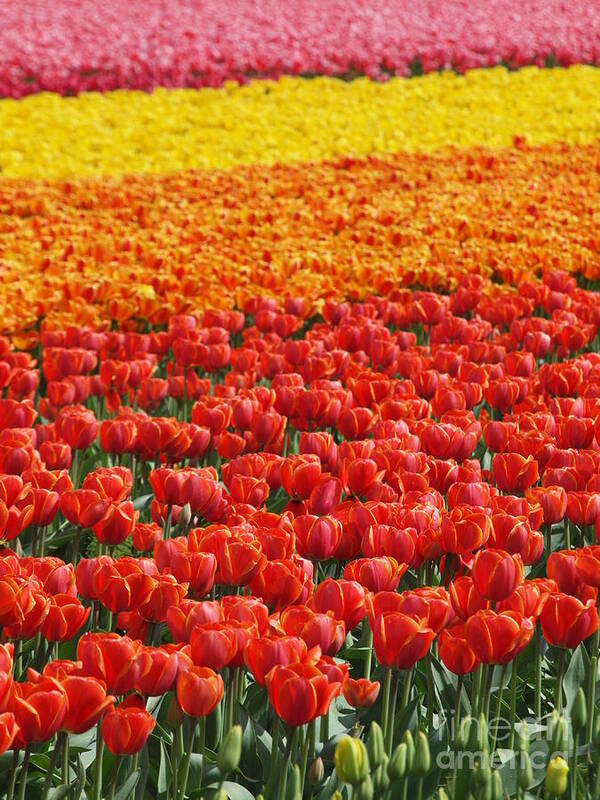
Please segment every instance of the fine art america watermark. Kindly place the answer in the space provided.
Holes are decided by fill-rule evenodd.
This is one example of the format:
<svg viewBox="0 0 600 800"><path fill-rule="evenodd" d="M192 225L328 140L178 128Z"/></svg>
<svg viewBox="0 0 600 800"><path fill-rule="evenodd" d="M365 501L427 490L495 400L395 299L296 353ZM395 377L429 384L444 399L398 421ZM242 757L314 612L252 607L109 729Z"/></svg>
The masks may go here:
<svg viewBox="0 0 600 800"><path fill-rule="evenodd" d="M513 726L508 718L500 717L491 719L486 726L489 737L495 741L495 749L492 754L480 747L465 747L457 746L439 752L436 757L436 765L443 770L473 769L484 759L492 769L509 766L517 771L522 764L523 754L516 749L520 730L526 730L529 743L528 752L529 763L534 771L544 769L550 757L573 752L573 742L563 742L564 749L553 748L553 734L555 719L549 716L542 719L533 717L520 720L513 735ZM474 736L472 731L469 738L476 742L486 736L481 730L481 723L475 719L471 719L470 724L478 727ZM587 746L578 747L578 753L584 753L588 750ZM563 720L567 721L566 730L570 729L569 719L564 715ZM454 730L450 740L455 742Z"/></svg>

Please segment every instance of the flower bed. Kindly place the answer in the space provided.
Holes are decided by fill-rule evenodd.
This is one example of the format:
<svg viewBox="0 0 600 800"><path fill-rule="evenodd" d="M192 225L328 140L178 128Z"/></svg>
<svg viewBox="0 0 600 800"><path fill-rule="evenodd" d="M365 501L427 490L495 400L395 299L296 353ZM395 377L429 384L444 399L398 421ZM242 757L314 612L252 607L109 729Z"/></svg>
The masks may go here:
<svg viewBox="0 0 600 800"><path fill-rule="evenodd" d="M40 318L48 328L87 324L103 328L113 323L123 327L166 324L172 314L202 311L209 307L242 308L253 295L280 299L282 293L304 297L310 310L320 310L324 298L351 299L417 285L447 290L472 271L486 278L487 294L495 292L494 282L514 283L553 267L580 274L582 280L598 280L597 216L591 199L600 191L600 145L572 146L556 145L491 152L485 149L346 160L315 165L255 166L224 172L191 172L168 176L141 176L89 181L43 182L5 181L0 184L0 259L4 276L0 291L1 325L4 333L17 334L17 344L35 343Z"/></svg>
<svg viewBox="0 0 600 800"><path fill-rule="evenodd" d="M16 753L0 780L11 798L16 784L25 796L68 785L92 798L137 796L302 797L302 792L326 799L347 784L361 797L396 797L407 790L427 798L443 786L457 799L471 786L538 788L545 781L545 798L561 793L570 756L572 780L594 778L577 746L597 742L594 695L597 664L600 509L598 295L578 288L574 276L551 269L489 297L483 277L465 270L452 294L395 290L354 303L325 300L315 316L310 298L248 299L243 310L208 310L199 316L171 315L164 327L119 332L82 326L42 332L38 359L1 339L0 370L5 398L0 401L0 614L4 642L0 647L0 750ZM533 720L531 750L521 719Z"/></svg>
<svg viewBox="0 0 600 800"><path fill-rule="evenodd" d="M417 79L394 79L382 84L363 79L347 83L332 78L284 78L277 82L256 81L246 86L229 85L221 90L158 90L150 95L140 92L92 93L69 99L46 93L17 101L0 101L0 166L5 177L67 177L108 174L170 172L193 168L214 169L246 164L319 161L348 156L380 155L400 151L428 152L452 145L463 148L484 145L495 148L510 146L516 136L535 144L557 141L583 143L596 141L600 134L597 99L600 94L600 70L580 65L565 69L543 70L534 67L511 72L503 68L471 71L464 75L434 73Z"/></svg>
<svg viewBox="0 0 600 800"><path fill-rule="evenodd" d="M257 3L246 0L231 0L225 5L215 0L151 0L108 0L99 5L95 0L80 0L75 4L62 0L7 0L3 4L3 24L0 33L0 96L20 97L31 92L46 91L70 94L82 91L133 88L150 90L158 86L217 86L230 79L243 81L255 76L274 77L284 74L366 75L381 79L392 73L407 75L413 70L465 69L507 62L512 66L550 63L598 63L600 27L596 6L586 0L483 0L450 0L442 3L432 0L416 4L410 0L380 0L376 3L340 0L273 0Z"/></svg>

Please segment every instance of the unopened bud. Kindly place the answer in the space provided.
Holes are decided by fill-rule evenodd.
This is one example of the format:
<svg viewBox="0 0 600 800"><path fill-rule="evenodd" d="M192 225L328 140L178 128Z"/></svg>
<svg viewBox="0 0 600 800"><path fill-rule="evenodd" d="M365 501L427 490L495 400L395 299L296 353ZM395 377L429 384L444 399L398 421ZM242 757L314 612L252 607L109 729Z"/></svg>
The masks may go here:
<svg viewBox="0 0 600 800"><path fill-rule="evenodd" d="M526 790L530 787L533 781L533 775L531 763L528 752L523 751L518 754L518 764L517 781L518 785L521 789Z"/></svg>
<svg viewBox="0 0 600 800"><path fill-rule="evenodd" d="M357 787L354 788L354 797L358 800L373 800L374 794L374 789L372 780L369 774Z"/></svg>
<svg viewBox="0 0 600 800"><path fill-rule="evenodd" d="M407 761L407 756L408 748L406 742L402 741L395 749L387 765L387 773L391 781L402 779L406 774L408 766Z"/></svg>
<svg viewBox="0 0 600 800"><path fill-rule="evenodd" d="M519 727L517 735L517 750L521 752L528 753L529 751L529 730L527 725L524 721Z"/></svg>
<svg viewBox="0 0 600 800"><path fill-rule="evenodd" d="M177 524L177 528L182 531L186 531L190 524L192 516L192 513L190 504L188 501L181 509L178 516Z"/></svg>
<svg viewBox="0 0 600 800"><path fill-rule="evenodd" d="M383 761L385 754L385 747L383 733L382 729L377 722L372 722L367 740L367 749L370 761L374 768L378 768Z"/></svg>
<svg viewBox="0 0 600 800"><path fill-rule="evenodd" d="M307 775L310 784L315 787L321 784L324 779L325 773L324 764L322 758L319 756L313 761L309 767Z"/></svg>
<svg viewBox="0 0 600 800"><path fill-rule="evenodd" d="M221 775L226 776L236 770L240 762L242 747L242 729L240 725L234 725L228 732L223 741L217 754L216 763Z"/></svg>
<svg viewBox="0 0 600 800"><path fill-rule="evenodd" d="M501 776L499 770L494 770L492 774L492 800L503 800L503 786Z"/></svg>
<svg viewBox="0 0 600 800"><path fill-rule="evenodd" d="M341 781L356 786L362 782L369 774L369 760L367 750L364 744L361 740L348 736L344 736L339 742L336 747L334 757L334 762L336 771Z"/></svg>
<svg viewBox="0 0 600 800"><path fill-rule="evenodd" d="M583 690L580 686L575 696L571 710L571 723L574 732L578 732L584 729L587 723L587 707L585 695Z"/></svg>
<svg viewBox="0 0 600 800"><path fill-rule="evenodd" d="M566 760L561 756L556 756L549 761L547 768L545 782L545 790L548 795L561 796L566 792L568 781L568 776L569 770Z"/></svg>
<svg viewBox="0 0 600 800"><path fill-rule="evenodd" d="M410 731L406 730L401 740L401 741L405 743L407 747L406 762L407 769L411 770L413 764L415 753L415 746L413 737Z"/></svg>
<svg viewBox="0 0 600 800"><path fill-rule="evenodd" d="M560 715L556 720L552 732L551 753L562 753L567 751L568 745L568 727L566 719Z"/></svg>
<svg viewBox="0 0 600 800"><path fill-rule="evenodd" d="M431 757L429 743L426 734L422 731L417 732L415 746L415 755L412 767L412 771L419 777L425 777L431 769Z"/></svg>

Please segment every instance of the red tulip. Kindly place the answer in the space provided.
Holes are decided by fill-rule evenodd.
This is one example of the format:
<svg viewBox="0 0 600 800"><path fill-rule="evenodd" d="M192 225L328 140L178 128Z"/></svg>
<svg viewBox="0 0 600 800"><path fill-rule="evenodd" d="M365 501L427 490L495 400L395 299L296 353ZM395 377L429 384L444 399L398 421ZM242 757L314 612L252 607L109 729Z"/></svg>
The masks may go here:
<svg viewBox="0 0 600 800"><path fill-rule="evenodd" d="M481 610L467 620L465 624L466 640L481 663L506 664L513 660L529 644L535 629L535 621L514 611L495 612L491 610Z"/></svg>
<svg viewBox="0 0 600 800"><path fill-rule="evenodd" d="M246 665L259 685L264 686L266 676L274 666L279 665L286 666L304 661L308 650L306 642L296 636L266 636L261 638L249 639L244 651L244 660Z"/></svg>
<svg viewBox="0 0 600 800"><path fill-rule="evenodd" d="M67 696L60 683L52 678L48 677L42 677L33 682L15 683L11 710L14 714L19 730L14 743L20 748L32 743L48 741L60 729L67 711Z"/></svg>
<svg viewBox="0 0 600 800"><path fill-rule="evenodd" d="M457 621L441 631L438 641L438 651L440 659L446 668L451 672L458 675L464 675L472 672L479 664L478 658L466 638L464 621Z"/></svg>
<svg viewBox="0 0 600 800"><path fill-rule="evenodd" d="M224 696L224 683L222 677L209 668L193 666L178 675L176 690L178 704L183 712L194 718L209 716Z"/></svg>
<svg viewBox="0 0 600 800"><path fill-rule="evenodd" d="M341 682L332 682L315 666L305 663L296 663L287 666L277 665L267 674L265 681L270 701L277 714L283 721L292 726L303 725L327 713L332 700L341 693L342 686Z"/></svg>
<svg viewBox="0 0 600 800"><path fill-rule="evenodd" d="M383 666L406 670L410 668L426 655L435 636L435 632L429 627L426 620L416 618L400 612L390 611L378 615L371 623L373 631L373 645L376 657Z"/></svg>
<svg viewBox="0 0 600 800"><path fill-rule="evenodd" d="M365 597L365 589L359 582L348 580L335 580L331 578L327 578L319 583L310 602L311 607L318 612L324 612L331 611L336 619L343 621L348 632L359 624L366 614Z"/></svg>
<svg viewBox="0 0 600 800"><path fill-rule="evenodd" d="M566 594L558 593L548 597L540 616L542 632L547 642L552 645L565 648L573 649L597 630L599 622L597 609L593 600L589 600L584 603L577 598Z"/></svg>
<svg viewBox="0 0 600 800"><path fill-rule="evenodd" d="M296 605L282 611L280 615L280 624L286 634L304 639L308 648L319 646L322 653L333 657L338 652L344 641L346 633L344 623L336 619L332 612L318 613L306 606Z"/></svg>
<svg viewBox="0 0 600 800"><path fill-rule="evenodd" d="M387 556L359 559L347 564L344 571L344 579L357 581L368 590L373 592L394 590L398 585L408 566L407 564L399 565L395 559Z"/></svg>
<svg viewBox="0 0 600 800"><path fill-rule="evenodd" d="M102 724L102 737L109 751L115 755L133 755L143 749L150 734L156 725L156 720L147 712L143 699L135 694L129 696L117 707L105 715Z"/></svg>
<svg viewBox="0 0 600 800"><path fill-rule="evenodd" d="M495 454L492 460L492 473L497 486L500 490L505 492L523 494L525 490L532 486L538 481L539 477L537 461L532 456L524 457L517 453Z"/></svg>
<svg viewBox="0 0 600 800"><path fill-rule="evenodd" d="M377 699L380 689L380 685L379 681L371 681L366 678L356 679L352 679L347 676L343 683L343 694L346 701L351 707L358 709L371 707Z"/></svg>
<svg viewBox="0 0 600 800"><path fill-rule="evenodd" d="M62 677L57 677L67 697L67 711L61 725L62 730L75 734L81 734L91 729L98 721L112 706L116 698L107 694L105 684L96 678L77 674L66 674Z"/></svg>
<svg viewBox="0 0 600 800"><path fill-rule="evenodd" d="M502 550L491 549L479 551L473 561L471 572L475 587L482 597L495 602L506 599L523 580L523 563L520 555L512 555Z"/></svg>
<svg viewBox="0 0 600 800"><path fill-rule="evenodd" d="M294 521L294 530L296 537L297 552L303 557L315 560L326 560L332 557L342 537L342 526L338 520L327 516L319 517L309 514L298 516Z"/></svg>

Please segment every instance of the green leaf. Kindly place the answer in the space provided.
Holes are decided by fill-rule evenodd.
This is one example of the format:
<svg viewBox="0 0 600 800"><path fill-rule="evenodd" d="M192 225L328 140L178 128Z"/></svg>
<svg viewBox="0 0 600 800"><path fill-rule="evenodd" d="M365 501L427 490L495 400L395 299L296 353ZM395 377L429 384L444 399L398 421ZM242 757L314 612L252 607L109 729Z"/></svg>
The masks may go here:
<svg viewBox="0 0 600 800"><path fill-rule="evenodd" d="M247 789L241 785L226 780L222 785L223 788L230 800L255 800L255 796ZM212 784L202 793L202 797L208 800L212 800L216 795L219 789L219 784Z"/></svg>
<svg viewBox="0 0 600 800"><path fill-rule="evenodd" d="M570 712L573 701L577 692L580 687L584 686L588 664L587 654L584 655L585 651L583 647L579 646L575 651L572 656L568 667L564 675L563 686L567 702L565 711Z"/></svg>
<svg viewBox="0 0 600 800"><path fill-rule="evenodd" d="M133 502L134 510L141 510L145 508L145 506L149 504L153 496L152 494L144 494L146 495L141 495L136 498Z"/></svg>
<svg viewBox="0 0 600 800"><path fill-rule="evenodd" d="M55 788L49 796L50 800L62 800L62 798L67 797L73 788L70 784L66 784Z"/></svg>
<svg viewBox="0 0 600 800"><path fill-rule="evenodd" d="M160 739L160 762L157 780L157 791L158 795L166 795L167 793L171 778L171 770L170 759L166 743L163 739Z"/></svg>
<svg viewBox="0 0 600 800"><path fill-rule="evenodd" d="M77 761L76 779L73 785L73 800L79 800L82 796L84 789L86 778L86 769L80 756L78 756Z"/></svg>
<svg viewBox="0 0 600 800"><path fill-rule="evenodd" d="M114 800L128 800L129 796L135 788L139 779L141 773L141 769L137 769L133 772L132 772L114 795Z"/></svg>

